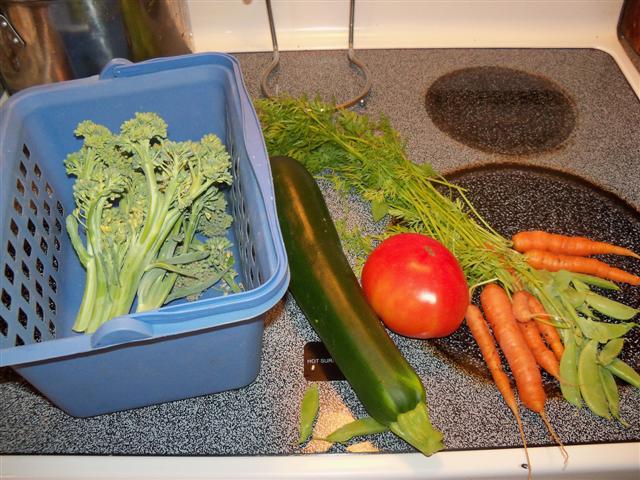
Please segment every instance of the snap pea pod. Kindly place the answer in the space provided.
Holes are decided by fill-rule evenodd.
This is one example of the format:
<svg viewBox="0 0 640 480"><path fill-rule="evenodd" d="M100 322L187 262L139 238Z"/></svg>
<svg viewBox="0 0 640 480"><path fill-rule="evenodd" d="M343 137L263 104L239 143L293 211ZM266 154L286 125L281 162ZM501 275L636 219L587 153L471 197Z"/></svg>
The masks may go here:
<svg viewBox="0 0 640 480"><path fill-rule="evenodd" d="M373 418L367 416L353 421L344 425L333 432L323 440L333 443L345 443L355 437L385 432L389 430L388 426L383 425Z"/></svg>
<svg viewBox="0 0 640 480"><path fill-rule="evenodd" d="M587 284L579 280L573 279L571 282L574 288L571 288L566 280L563 276L559 275L554 278L553 284L557 293L562 295L575 308L579 309L585 305L598 312L611 318L619 320L628 320L634 317L640 310L608 298L591 291ZM605 282L604 287L608 286Z"/></svg>
<svg viewBox="0 0 640 480"><path fill-rule="evenodd" d="M578 308L585 304L586 293L570 289L563 292L564 296L568 301L573 308Z"/></svg>
<svg viewBox="0 0 640 480"><path fill-rule="evenodd" d="M560 362L560 376L563 380L560 384L561 391L565 399L570 403L578 407L582 407L582 398L578 384L578 350L575 335L569 329L564 336L564 347L565 349Z"/></svg>
<svg viewBox="0 0 640 480"><path fill-rule="evenodd" d="M547 278L547 281L551 282L557 292L564 292L570 290L571 284L575 290L581 292L591 292L589 285L598 287L607 290L621 290L614 282L604 279L586 274L575 273L565 270L561 270L551 274L551 276Z"/></svg>
<svg viewBox="0 0 640 480"><path fill-rule="evenodd" d="M599 371L600 379L607 402L609 410L612 416L618 420L623 425L627 426L626 422L620 417L619 397L619 393L617 384L613 374L606 368L602 366L599 366Z"/></svg>
<svg viewBox="0 0 640 480"><path fill-rule="evenodd" d="M598 342L595 340L589 340L583 347L578 360L578 375L581 394L590 410L597 415L607 419L611 418L609 407L603 386L600 378L599 369L600 367L597 360L598 350Z"/></svg>
<svg viewBox="0 0 640 480"><path fill-rule="evenodd" d="M583 304L578 307L576 307L576 310L584 316L588 318L590 318L594 316L594 312L588 307L588 305L583 303Z"/></svg>
<svg viewBox="0 0 640 480"><path fill-rule="evenodd" d="M555 288L557 292L562 292L568 289L574 277L572 273L566 270L560 270L560 271L553 273L551 277L553 288Z"/></svg>
<svg viewBox="0 0 640 480"><path fill-rule="evenodd" d="M319 392L317 384L313 384L306 389L301 404L299 423L299 438L298 443L301 444L307 440L311 434L315 420L317 416L319 408Z"/></svg>
<svg viewBox="0 0 640 480"><path fill-rule="evenodd" d="M624 339L620 338L616 338L611 340L605 344L603 348L602 348L598 357L598 360L601 365L606 366L610 364L621 353L624 343Z"/></svg>
<svg viewBox="0 0 640 480"><path fill-rule="evenodd" d="M614 375L628 383L636 388L640 388L640 374L634 370L631 366L626 363L618 358L616 358L609 364L605 367L610 370Z"/></svg>
<svg viewBox="0 0 640 480"><path fill-rule="evenodd" d="M602 289L616 291L620 290L620 287L613 282L608 280L586 274L574 273L572 282L578 289L578 282L582 284L587 290L588 288L585 284L591 285Z"/></svg>
<svg viewBox="0 0 640 480"><path fill-rule="evenodd" d="M629 320L635 316L640 310L631 307L598 294L591 292L584 295L584 300L590 307L604 315L619 320Z"/></svg>
<svg viewBox="0 0 640 480"><path fill-rule="evenodd" d="M632 322L618 323L610 323L597 321L577 315L576 322L582 333L587 338L596 340L600 343L605 343L612 339L622 337L638 324Z"/></svg>

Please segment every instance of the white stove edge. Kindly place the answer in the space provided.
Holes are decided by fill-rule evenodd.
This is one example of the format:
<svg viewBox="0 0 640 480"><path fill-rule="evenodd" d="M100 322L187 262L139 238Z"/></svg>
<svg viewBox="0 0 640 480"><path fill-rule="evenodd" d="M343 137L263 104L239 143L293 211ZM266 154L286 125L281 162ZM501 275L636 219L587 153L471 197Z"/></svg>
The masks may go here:
<svg viewBox="0 0 640 480"><path fill-rule="evenodd" d="M460 480L464 479L525 480L528 472L523 468L524 454L522 449L502 449L470 451L441 452L429 458L416 454L335 454L258 457L185 457L9 456L2 459L2 478L62 480L89 479L216 479L240 480L253 478L286 480L297 479L313 480L366 478L370 480L397 480L423 478L449 480ZM561 478L599 480L637 480L640 449L637 443L599 444L597 450L587 445L567 447L570 462L565 466L558 448L530 448L534 479L540 480Z"/></svg>
<svg viewBox="0 0 640 480"><path fill-rule="evenodd" d="M636 93L640 98L640 75L618 41L616 30L622 0L528 1L472 1L398 0L391 2L359 0L356 7L355 48L592 48L604 51L612 56ZM404 479L425 478L449 480L468 479L526 479L522 449L498 449L449 452L441 452L428 458L418 454L334 454L258 457L182 457L0 456L0 478L61 480L66 479L250 479ZM256 0L188 0L196 51L223 51L227 52L270 51L271 44L264 2ZM285 0L275 0L273 6L280 50L346 49L348 8L347 1ZM530 448L535 479L577 478L585 480L608 479L640 479L640 443L567 446L571 458L565 467L557 447Z"/></svg>

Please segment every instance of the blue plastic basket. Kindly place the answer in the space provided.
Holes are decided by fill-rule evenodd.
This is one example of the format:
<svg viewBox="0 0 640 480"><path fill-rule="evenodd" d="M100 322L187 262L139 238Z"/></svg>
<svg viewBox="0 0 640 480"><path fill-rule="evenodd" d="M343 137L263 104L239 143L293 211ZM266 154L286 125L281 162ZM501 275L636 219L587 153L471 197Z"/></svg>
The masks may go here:
<svg viewBox="0 0 640 480"><path fill-rule="evenodd" d="M288 285L289 274L275 209L271 172L258 120L245 88L237 60L225 54L206 53L159 59L133 64L121 59L111 62L99 76L28 89L10 98L0 109L1 240L0 366L11 366L53 403L73 416L90 416L242 387L255 380L260 364L264 313L282 298ZM79 121L89 119L115 130L137 112L154 111L167 121L171 140L199 140L205 133L215 133L224 141L232 158L233 185L227 197L234 220L230 238L235 246L236 268L245 291L224 296L211 289L197 302L178 301L155 311L112 318L90 336L71 331L82 296L85 274L65 230L65 217L74 207L72 192L73 178L67 176L62 162L68 153L78 150L82 142L72 134Z"/></svg>

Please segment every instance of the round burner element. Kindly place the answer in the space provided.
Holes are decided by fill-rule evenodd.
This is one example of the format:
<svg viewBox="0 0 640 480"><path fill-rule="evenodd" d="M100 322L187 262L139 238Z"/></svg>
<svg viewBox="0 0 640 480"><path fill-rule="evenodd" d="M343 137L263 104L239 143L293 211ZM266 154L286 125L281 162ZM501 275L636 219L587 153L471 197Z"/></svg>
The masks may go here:
<svg viewBox="0 0 640 480"><path fill-rule="evenodd" d="M528 155L555 149L567 139L575 127L576 117L572 100L553 82L545 78L514 69L491 66L460 69L440 77L431 85L426 95L426 108L434 124L441 130L460 142L486 152L514 155Z"/></svg>

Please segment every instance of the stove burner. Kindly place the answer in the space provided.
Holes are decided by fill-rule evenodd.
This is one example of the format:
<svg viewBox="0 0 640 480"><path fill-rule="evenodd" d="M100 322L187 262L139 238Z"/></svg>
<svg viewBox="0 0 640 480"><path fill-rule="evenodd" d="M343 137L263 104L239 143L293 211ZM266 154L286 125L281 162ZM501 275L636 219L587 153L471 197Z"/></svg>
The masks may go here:
<svg viewBox="0 0 640 480"><path fill-rule="evenodd" d="M555 149L567 139L575 126L576 117L572 100L553 82L545 78L514 69L487 66L467 68L454 71L439 78L431 85L426 96L426 108L432 120L438 128L460 142L486 152L514 155L534 154Z"/></svg>

